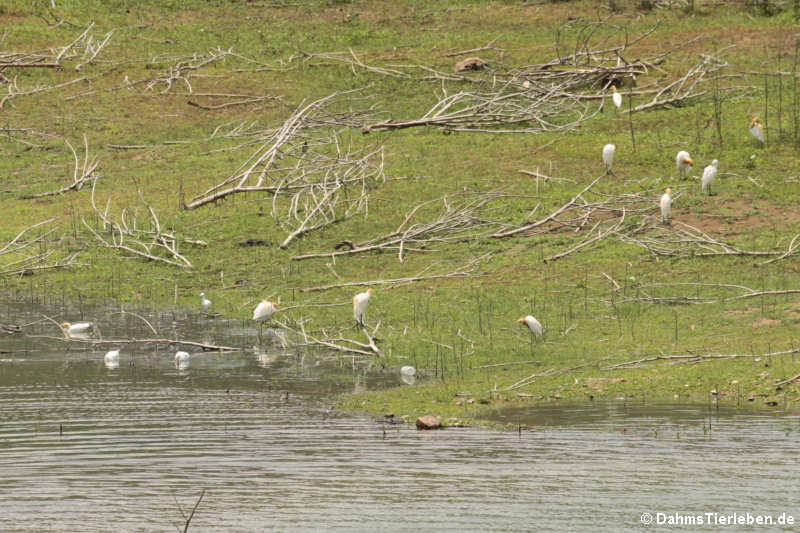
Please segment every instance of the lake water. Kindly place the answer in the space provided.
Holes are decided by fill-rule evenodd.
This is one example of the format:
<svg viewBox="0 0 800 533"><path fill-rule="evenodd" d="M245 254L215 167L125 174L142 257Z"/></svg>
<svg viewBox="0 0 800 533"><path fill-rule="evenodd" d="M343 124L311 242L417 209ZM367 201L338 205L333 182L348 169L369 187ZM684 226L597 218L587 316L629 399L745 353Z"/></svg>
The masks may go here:
<svg viewBox="0 0 800 533"><path fill-rule="evenodd" d="M58 532L183 531L184 517L205 489L188 531L316 531L537 531L580 532L650 530L711 531L796 531L798 525L723 525L718 520L754 518L800 522L799 416L743 412L724 406L661 406L629 404L551 405L493 412L492 418L531 429L505 432L466 428L429 432L329 410L333 392L400 385L397 369L379 372L344 361L284 351L278 342L265 342L265 348L222 355L194 352L189 368L177 371L172 359L175 349L165 345L123 349L120 369L107 369L102 360L106 349L64 343L52 322L42 322L26 329L27 334L54 338L1 335L0 360L0 532ZM168 336L251 347L259 332L243 323L166 312L145 315L158 331ZM58 319L80 319L80 310L64 306L5 303L0 323L25 323L40 319L43 313ZM99 318L104 337L149 334L142 321L109 308L84 311L84 318ZM657 525L670 520L692 521L691 525ZM642 525L642 513L651 513L654 524Z"/></svg>

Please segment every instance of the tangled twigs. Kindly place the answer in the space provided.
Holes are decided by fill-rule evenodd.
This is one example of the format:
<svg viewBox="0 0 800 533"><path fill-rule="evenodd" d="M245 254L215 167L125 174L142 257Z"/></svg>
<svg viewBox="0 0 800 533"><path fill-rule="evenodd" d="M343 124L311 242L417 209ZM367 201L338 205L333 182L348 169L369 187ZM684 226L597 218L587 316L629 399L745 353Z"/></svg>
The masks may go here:
<svg viewBox="0 0 800 533"><path fill-rule="evenodd" d="M617 364L603 368L603 370L611 370L621 368L637 367L643 364L660 361L695 362L737 358L745 358L768 357L790 355L800 353L800 349L787 350L758 354L698 354L656 355Z"/></svg>
<svg viewBox="0 0 800 533"><path fill-rule="evenodd" d="M708 76L717 72L729 66L727 62L722 61L717 55L734 46L732 45L724 48L715 54L701 54L700 61L688 70L685 75L659 88L650 101L639 105L630 110L631 113L666 106L676 105L683 101L702 96L708 93L708 89L700 89L700 84L709 80Z"/></svg>
<svg viewBox="0 0 800 533"><path fill-rule="evenodd" d="M76 151L68 139L64 139L72 153L74 161L73 179L73 183L60 189L42 193L22 195L22 199L30 199L63 194L71 190L80 190L84 184L96 178L98 174L96 171L99 164L95 156L90 159L88 141L86 135L83 135L84 147L83 161L81 162L79 157Z"/></svg>
<svg viewBox="0 0 800 533"><path fill-rule="evenodd" d="M465 241L477 239L485 235L490 228L496 228L502 224L478 216L480 212L490 201L506 196L502 193L463 193L425 201L415 206L401 223L395 231L360 243L351 243L349 249L323 253L316 253L294 256L292 260L297 261L315 258L332 258L379 250L397 250L399 261L403 262L405 253L411 251L423 251L429 244ZM419 213L424 211L428 207L437 205L441 207L433 220L411 223Z"/></svg>
<svg viewBox="0 0 800 533"><path fill-rule="evenodd" d="M554 88L542 94L534 94L521 90L513 84L507 82L498 90L491 92L472 92L462 91L448 96L445 89L441 98L423 117L414 120L400 121L388 120L364 126L361 132L368 133L375 131L392 130L423 126L438 126L454 131L471 131L501 133L534 133L569 130L588 120L600 111L600 107L592 110L585 101L575 98L564 97L563 90ZM511 125L505 128L500 126Z"/></svg>
<svg viewBox="0 0 800 533"><path fill-rule="evenodd" d="M424 281L436 279L444 279L470 277L475 275L480 264L492 255L488 253L478 257L474 258L470 260L464 265L449 272L438 274L427 274L423 273L428 270L430 266L423 271L416 275L403 278L376 280L347 282L299 289L302 292L313 292L322 291L345 287L366 286L389 285L388 289L414 282Z"/></svg>
<svg viewBox="0 0 800 533"><path fill-rule="evenodd" d="M791 254L774 251L745 250L734 245L715 238L695 227L680 221L673 221L670 226L661 226L641 236L636 236L630 232L617 232L618 236L622 241L642 247L655 256L698 257L719 256L723 255L736 256L774 256L787 257L796 252L796 248L790 248Z"/></svg>
<svg viewBox="0 0 800 533"><path fill-rule="evenodd" d="M184 268L189 268L193 266L191 262L178 251L179 241L202 246L207 246L206 242L187 239L179 239L172 233L163 230L155 210L144 199L139 191L139 199L145 206L150 217L149 224L144 229L137 227L137 214L136 210L123 209L117 221L109 216L110 196L103 212L95 204L95 193L97 178L92 183L91 204L96 214L102 222L102 228L95 229L82 219L84 225L104 247L111 248L150 260L162 262Z"/></svg>
<svg viewBox="0 0 800 533"><path fill-rule="evenodd" d="M514 236L531 230L544 225L554 220L561 214L577 205L583 194L590 190L603 176L599 176L593 180L590 184L585 187L568 202L546 217L537 221L529 223L514 229L492 234L491 238L504 238Z"/></svg>
<svg viewBox="0 0 800 533"><path fill-rule="evenodd" d="M341 183L363 182L366 177L383 180L382 149L367 151L342 151L339 135L330 128L334 126L355 125L359 112L335 113L330 106L350 95L362 91L359 89L334 93L326 97L301 106L277 129L267 131L258 139L260 146L225 180L195 197L186 205L186 209L194 209L220 200L230 195L251 192L267 192L276 196L280 193L293 193L314 188L316 193ZM273 204L273 216L277 217L276 208Z"/></svg>
<svg viewBox="0 0 800 533"><path fill-rule="evenodd" d="M0 258L10 258L9 262L0 264L0 275L31 274L35 271L69 267L77 264L75 260L78 254L74 253L60 259L53 257L57 254L55 249L50 250L46 249L46 238L56 230L52 229L37 234L31 238L29 235L39 228L53 222L55 217L32 225L22 230L10 241L0 248Z"/></svg>

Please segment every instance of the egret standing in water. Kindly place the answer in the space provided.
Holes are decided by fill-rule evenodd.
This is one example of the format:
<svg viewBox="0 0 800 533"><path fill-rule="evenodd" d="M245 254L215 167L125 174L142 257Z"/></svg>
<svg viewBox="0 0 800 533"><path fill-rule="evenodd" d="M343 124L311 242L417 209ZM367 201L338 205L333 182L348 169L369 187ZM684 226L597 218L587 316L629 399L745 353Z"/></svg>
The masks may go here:
<svg viewBox="0 0 800 533"><path fill-rule="evenodd" d="M759 117L754 114L750 116L752 119L750 123L749 130L750 134L754 136L762 145L765 144L764 130Z"/></svg>
<svg viewBox="0 0 800 533"><path fill-rule="evenodd" d="M189 366L190 360L190 354L184 351L177 351L174 357L175 365L179 370L185 369Z"/></svg>
<svg viewBox="0 0 800 533"><path fill-rule="evenodd" d="M718 160L714 159L711 164L705 167L701 180L702 191L708 191L708 195L711 196L711 184L716 177L718 170Z"/></svg>
<svg viewBox="0 0 800 533"><path fill-rule="evenodd" d="M373 291L372 289L367 289L367 291L356 294L353 299L354 318L358 325L363 327L370 297Z"/></svg>
<svg viewBox="0 0 800 533"><path fill-rule="evenodd" d="M115 369L119 367L120 357L120 350L111 350L106 353L104 357L104 363L107 368L111 369Z"/></svg>
<svg viewBox="0 0 800 533"><path fill-rule="evenodd" d="M94 327L94 322L88 322L70 323L66 322L59 325L66 337L88 337L90 332Z"/></svg>
<svg viewBox="0 0 800 533"><path fill-rule="evenodd" d="M273 316L278 309L278 305L274 302L263 300L256 307L253 312L253 321L263 321L267 320Z"/></svg>
<svg viewBox="0 0 800 533"><path fill-rule="evenodd" d="M611 85L612 96L612 100L616 108L620 108L622 103L622 97L621 95L617 90L615 85Z"/></svg>
<svg viewBox="0 0 800 533"><path fill-rule="evenodd" d="M671 202L672 204L671 192L672 192L670 188L666 188L665 193L661 196L660 201L660 206L662 219L662 223L668 224L671 210Z"/></svg>
<svg viewBox="0 0 800 533"><path fill-rule="evenodd" d="M207 298L206 297L204 292L200 292L201 302L201 306L204 313L208 314L211 312L212 306L212 301Z"/></svg>
<svg viewBox="0 0 800 533"><path fill-rule="evenodd" d="M679 151L676 157L676 166L681 178L685 178L689 170L694 164L688 151Z"/></svg>
<svg viewBox="0 0 800 533"><path fill-rule="evenodd" d="M603 161L606 167L607 174L613 174L612 169L613 162L615 153L615 144L606 144L603 148L602 153Z"/></svg>

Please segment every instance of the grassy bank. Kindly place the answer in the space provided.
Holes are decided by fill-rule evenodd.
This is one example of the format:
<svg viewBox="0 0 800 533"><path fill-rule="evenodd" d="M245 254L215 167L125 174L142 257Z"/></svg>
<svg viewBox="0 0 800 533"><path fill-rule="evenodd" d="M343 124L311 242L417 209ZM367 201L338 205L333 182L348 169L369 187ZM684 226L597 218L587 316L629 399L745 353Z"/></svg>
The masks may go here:
<svg viewBox="0 0 800 533"><path fill-rule="evenodd" d="M368 286L375 290L366 320L383 354L377 363L392 368L408 364L418 368L418 385L342 398L343 407L415 416L429 412L467 420L491 403L627 397L705 401L710 393L743 405L794 405L800 398L796 384L776 384L800 373L798 329L800 318L799 266L790 244L800 230L796 13L742 3L693 2L695 8L645 9L640 2L614 2L616 11L595 2L511 3L341 2L55 2L12 2L1 9L4 62L58 64L61 68L14 65L0 70L3 127L0 137L0 244L37 222L55 219L25 234L20 243L53 230L20 252L0 255L5 288L27 287L75 298L199 306L199 291L205 291L219 313L244 319L262 297L281 302L280 321L320 339L368 340L353 324L350 298ZM578 53L577 65L549 65L537 74L595 65L581 51L619 48L628 42L619 62L649 58L634 83L622 76L623 107L615 110L597 78L570 89L569 108L546 119L480 126L477 133L454 123L362 132L364 126L423 118L439 99L462 92L488 94L533 76L526 68ZM282 188L234 194L191 210L183 208L230 178L241 179L253 156L273 148L287 118L313 101L342 92L304 129L278 148L264 183ZM293 170L344 185L324 227L298 235L283 250L279 246L314 210L314 201L331 188L300 196L282 178ZM328 253L434 222L461 209L464 215L425 242L415 241L347 255L293 261L302 254ZM713 53L720 68L700 80L691 96L630 114L625 111L652 101L653 91L685 75ZM175 236L177 256L153 243L152 234L134 232L120 241L119 228L156 231L149 207L158 219L158 230ZM666 186L674 189L673 224L661 225L656 202ZM584 195L575 196L605 172L599 153L606 142L616 144L614 175L603 176ZM721 162L712 197L701 193L698 177L713 158ZM454 62L476 54L490 63L487 70L453 74ZM674 161L677 150L689 150L696 164L688 179L679 179ZM515 320L531 313L545 326L545 337L535 340ZM98 165L81 187L57 195L23 198L68 187L95 159ZM751 112L760 115L768 136L763 148L748 132ZM370 152L363 179L350 183L349 163ZM160 257L151 260L102 245L100 238ZM555 219L545 220L575 197L578 205ZM33 250L38 254L19 269L13 264ZM508 237L495 236L527 226L531 228ZM248 178L255 184L263 166Z"/></svg>

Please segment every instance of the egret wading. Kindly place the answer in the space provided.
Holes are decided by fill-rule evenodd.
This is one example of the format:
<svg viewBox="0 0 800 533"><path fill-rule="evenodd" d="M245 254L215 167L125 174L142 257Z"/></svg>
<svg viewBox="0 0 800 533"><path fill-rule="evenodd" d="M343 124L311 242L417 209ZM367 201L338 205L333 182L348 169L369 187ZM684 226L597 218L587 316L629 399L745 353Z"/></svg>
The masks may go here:
<svg viewBox="0 0 800 533"><path fill-rule="evenodd" d="M606 172L609 174L613 174L612 168L615 152L615 144L606 144L603 148L602 153L603 161L606 167Z"/></svg>
<svg viewBox="0 0 800 533"><path fill-rule="evenodd" d="M679 173L682 179L685 178L690 168L693 167L694 163L688 151L678 151L676 158L676 166Z"/></svg>
<svg viewBox="0 0 800 533"><path fill-rule="evenodd" d="M272 317L278 309L277 303L269 301L263 300L256 306L253 312L253 320L260 323L259 332L259 337L262 335L264 322Z"/></svg>
<svg viewBox="0 0 800 533"><path fill-rule="evenodd" d="M372 289L367 289L367 291L356 294L353 298L353 302L354 318L358 325L363 327L370 298L373 291Z"/></svg>
<svg viewBox="0 0 800 533"><path fill-rule="evenodd" d="M212 308L212 301L207 298L206 297L204 292L200 292L201 301L201 305L203 312L207 314L211 312Z"/></svg>
<svg viewBox="0 0 800 533"><path fill-rule="evenodd" d="M668 224L671 210L671 206L672 202L671 192L672 192L670 188L666 188L665 193L661 196L660 201L660 206L662 221L664 224Z"/></svg>
<svg viewBox="0 0 800 533"><path fill-rule="evenodd" d="M59 325L66 337L87 337L94 326L94 322L86 322L72 323L66 322Z"/></svg>
<svg viewBox="0 0 800 533"><path fill-rule="evenodd" d="M177 351L174 357L175 367L179 369L184 369L188 367L190 362L190 354L184 351Z"/></svg>
<svg viewBox="0 0 800 533"><path fill-rule="evenodd" d="M107 368L111 369L115 369L119 367L120 357L120 350L111 350L106 353L104 357L104 363Z"/></svg>
<svg viewBox="0 0 800 533"><path fill-rule="evenodd" d="M717 175L718 169L718 160L714 159L711 164L705 167L701 180L701 185L703 192L707 191L707 193L710 197L712 195L711 190L711 184L715 179Z"/></svg>

